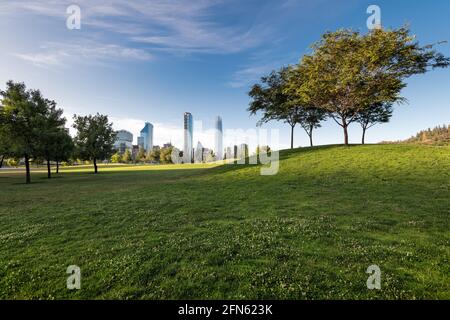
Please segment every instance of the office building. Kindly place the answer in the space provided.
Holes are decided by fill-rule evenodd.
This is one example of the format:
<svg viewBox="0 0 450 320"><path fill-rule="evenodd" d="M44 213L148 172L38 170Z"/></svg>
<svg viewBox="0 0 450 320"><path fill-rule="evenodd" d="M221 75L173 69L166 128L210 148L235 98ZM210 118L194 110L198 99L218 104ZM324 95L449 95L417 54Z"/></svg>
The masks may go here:
<svg viewBox="0 0 450 320"><path fill-rule="evenodd" d="M140 138L138 138L138 145L144 149L147 152L151 151L153 147L153 126L150 122L146 122L144 127L141 131L140 134Z"/></svg>
<svg viewBox="0 0 450 320"><path fill-rule="evenodd" d="M184 139L183 158L183 162L186 163L192 163L193 159L193 117L191 113L185 111L184 116Z"/></svg>
<svg viewBox="0 0 450 320"><path fill-rule="evenodd" d="M223 133L222 120L220 116L217 116L215 120L215 146L216 160L223 160Z"/></svg>
<svg viewBox="0 0 450 320"><path fill-rule="evenodd" d="M132 133L125 130L120 130L115 133L117 133L116 140L114 144L113 148L120 153L124 154L126 150L129 150L131 153L133 149L133 145L132 143L133 139L133 135Z"/></svg>
<svg viewBox="0 0 450 320"><path fill-rule="evenodd" d="M204 155L204 148L200 141L197 145L197 146L194 152L194 162L197 163L202 163L204 159L203 157Z"/></svg>

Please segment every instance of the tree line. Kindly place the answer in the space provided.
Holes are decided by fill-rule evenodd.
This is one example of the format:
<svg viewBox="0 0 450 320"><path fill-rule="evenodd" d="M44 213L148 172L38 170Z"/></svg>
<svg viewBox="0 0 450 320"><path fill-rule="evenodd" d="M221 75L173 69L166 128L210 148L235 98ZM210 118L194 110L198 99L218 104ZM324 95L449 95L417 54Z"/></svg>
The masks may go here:
<svg viewBox="0 0 450 320"><path fill-rule="evenodd" d="M28 90L24 83L18 83L8 80L5 90L0 91L0 167L6 157L23 159L26 170L26 184L31 182L30 161L46 161L48 178L52 178L51 167L51 162L56 162L56 172L59 173L59 164L74 157L86 161L92 161L94 165L94 173L98 172L97 162L110 157L113 152L113 144L116 138L116 134L108 120L107 116L98 114L85 116L74 115L74 122L73 126L77 132L74 138L70 136L69 131L65 126L67 121L63 116L63 110L57 107L56 102L45 98L39 90Z"/></svg>
<svg viewBox="0 0 450 320"><path fill-rule="evenodd" d="M435 145L439 145L443 146L446 145L450 145L450 125L443 125L441 126L437 126L433 128L428 128L427 130L423 130L419 132L414 136L403 142L405 143L420 144Z"/></svg>
<svg viewBox="0 0 450 320"><path fill-rule="evenodd" d="M436 68L445 68L449 66L450 59L435 50L436 44L421 46L406 26L398 29L375 29L365 34L349 29L325 33L320 40L312 45L310 53L303 56L298 64L280 68L261 78L260 82L254 85L248 93L251 99L248 110L252 115L263 114L257 125L273 120L286 122L291 128L291 148L294 148L294 129L298 124L304 129L309 138L311 147L313 144L313 131L320 127L324 120L331 119L343 129L345 146L349 144L348 126L353 123L358 123L362 129L362 144L365 143L366 131L377 124L388 122L393 114L393 105L408 102L400 93L407 85L405 81L413 75L422 74Z"/></svg>
<svg viewBox="0 0 450 320"><path fill-rule="evenodd" d="M172 159L171 155L174 148L172 145L168 147L164 147L160 148L158 147L154 147L147 152L142 148L140 148L138 153L134 157L130 150L126 149L125 152L121 153L117 151L112 155L111 160L112 163L140 163L138 162L144 163L146 162L167 164L172 163Z"/></svg>

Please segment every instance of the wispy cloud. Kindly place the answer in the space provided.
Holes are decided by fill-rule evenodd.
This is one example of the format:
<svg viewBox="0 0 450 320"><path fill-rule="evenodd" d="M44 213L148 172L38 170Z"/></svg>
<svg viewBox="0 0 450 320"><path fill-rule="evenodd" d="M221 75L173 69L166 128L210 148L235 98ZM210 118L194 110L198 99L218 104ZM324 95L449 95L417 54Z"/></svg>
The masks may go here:
<svg viewBox="0 0 450 320"><path fill-rule="evenodd" d="M131 41L145 45L147 51L162 51L177 54L202 53L216 54L240 52L259 45L270 33L270 29L265 27L264 24L256 25L237 24L233 25L220 23L221 6L232 6L238 2L234 0L195 0L191 1L181 0L95 0L78 0L82 15L82 28L91 28L120 35L122 43ZM26 0L4 3L0 4L0 15L5 14L29 12L61 19L67 19L66 8L73 2L64 0ZM40 53L33 56L28 60L43 61L56 64L57 58Z"/></svg>
<svg viewBox="0 0 450 320"><path fill-rule="evenodd" d="M261 77L270 73L271 71L280 69L281 66L285 66L296 63L299 57L298 57L296 52L285 54L278 54L272 50L264 50L253 54L248 65L245 66L233 73L231 81L227 84L233 88L242 88L249 87L256 82L260 81Z"/></svg>
<svg viewBox="0 0 450 320"><path fill-rule="evenodd" d="M152 55L144 50L126 47L114 44L101 44L90 41L81 41L77 43L48 43L40 47L39 52L31 53L17 53L15 56L26 61L30 62L39 67L66 66L70 64L77 63L93 64L98 63L104 63L108 61L121 60L142 60L144 61L152 59Z"/></svg>

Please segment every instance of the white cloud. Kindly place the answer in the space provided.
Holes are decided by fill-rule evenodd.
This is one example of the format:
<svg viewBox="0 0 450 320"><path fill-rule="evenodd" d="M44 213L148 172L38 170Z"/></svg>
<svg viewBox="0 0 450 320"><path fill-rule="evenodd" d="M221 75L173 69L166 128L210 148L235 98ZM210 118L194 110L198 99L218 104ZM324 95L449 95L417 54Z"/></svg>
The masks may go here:
<svg viewBox="0 0 450 320"><path fill-rule="evenodd" d="M230 7L234 5L234 1L214 0L198 0L194 1L178 0L132 0L78 0L77 4L81 9L81 20L82 28L89 27L124 35L124 40L130 40L147 45L149 50L163 51L176 54L197 53L230 53L239 52L258 45L263 41L270 32L263 24L250 26L226 25L219 23L217 18L220 11L220 6L225 4ZM66 9L73 1L59 0L26 0L0 4L0 14L16 14L20 12L30 12L34 14L50 16L55 18L66 19ZM49 57L40 57L36 55L32 60L53 60Z"/></svg>
<svg viewBox="0 0 450 320"><path fill-rule="evenodd" d="M75 63L85 63L89 64L98 63L102 63L106 61L123 60L140 60L144 61L152 59L152 55L143 50L134 48L129 48L114 44L101 44L90 41L81 41L76 43L48 43L40 47L40 51L36 53L16 53L15 56L21 59L32 63L37 66L43 67L64 66Z"/></svg>

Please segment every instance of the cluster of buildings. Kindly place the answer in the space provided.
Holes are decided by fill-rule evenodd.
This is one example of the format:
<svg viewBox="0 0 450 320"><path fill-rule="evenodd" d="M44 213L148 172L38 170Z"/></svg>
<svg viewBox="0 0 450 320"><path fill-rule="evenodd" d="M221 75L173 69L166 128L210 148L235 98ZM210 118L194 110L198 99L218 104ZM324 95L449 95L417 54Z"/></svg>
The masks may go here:
<svg viewBox="0 0 450 320"><path fill-rule="evenodd" d="M153 142L153 126L150 122L146 122L144 128L140 131L140 135L137 140L137 145L133 145L133 134L126 130L121 130L117 131L117 135L116 140L114 144L114 149L122 154L128 150L135 159L140 150L144 150L145 152L149 152L154 149Z"/></svg>
<svg viewBox="0 0 450 320"><path fill-rule="evenodd" d="M193 143L194 123L192 114L188 112L184 112L184 134L183 157L183 162L187 163L210 162L208 161L222 160L226 158L239 158L248 156L248 146L245 144L224 149L223 144L223 130L222 119L219 115L215 118L214 127L215 136L214 139L215 145L214 149L204 148L200 141L195 148ZM138 153L142 150L147 153L160 148L159 146L154 146L153 141L153 126L150 122L146 122L144 128L140 131L140 135L137 139L137 145L133 145L133 135L131 132L124 130L117 131L117 137L114 146L115 150L122 154L126 152L127 150L131 152L133 158L137 157ZM171 143L166 143L163 148L172 147Z"/></svg>

